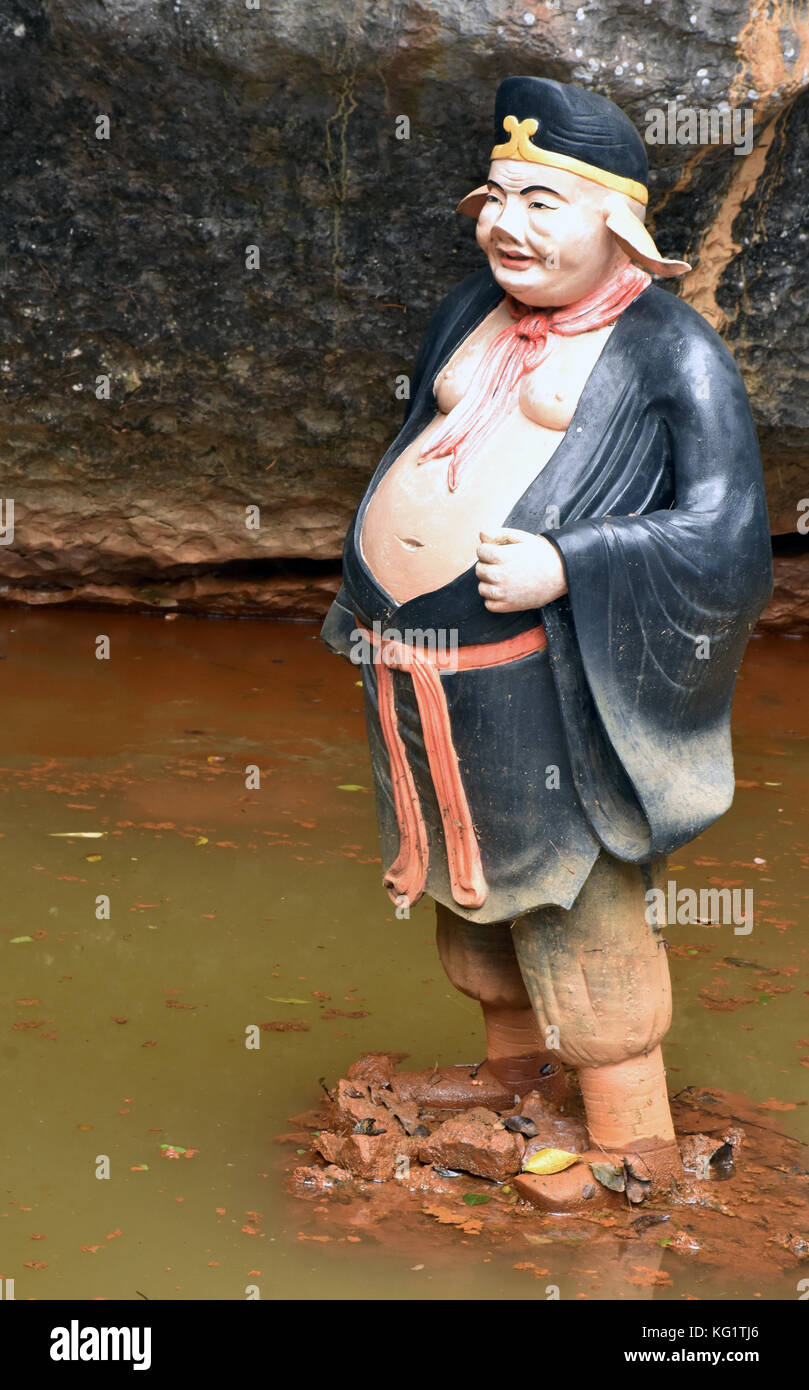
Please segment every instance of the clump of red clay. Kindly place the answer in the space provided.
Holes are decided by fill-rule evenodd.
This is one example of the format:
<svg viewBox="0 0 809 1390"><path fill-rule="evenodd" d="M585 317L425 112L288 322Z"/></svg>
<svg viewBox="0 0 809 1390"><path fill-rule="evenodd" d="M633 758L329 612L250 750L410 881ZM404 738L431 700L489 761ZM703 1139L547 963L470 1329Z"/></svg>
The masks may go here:
<svg viewBox="0 0 809 1390"><path fill-rule="evenodd" d="M396 1073L401 1055L367 1054L355 1062L321 1106L293 1119L296 1129L275 1141L299 1151L283 1162L289 1192L313 1217L300 1239L356 1241L370 1237L403 1255L424 1256L425 1243L451 1231L485 1238L490 1248L511 1243L521 1234L527 1242L545 1241L535 1233L549 1220L557 1233L559 1216L539 1211L520 1194L522 1165L540 1148L561 1149L593 1160L579 1095L557 1074L549 1077L545 1094L535 1091L514 1101L483 1068L448 1068L431 1072ZM638 1181L609 1155L602 1173L624 1191L609 1190L595 1179L596 1199L565 1212L565 1238L662 1244L711 1268L743 1266L762 1276L796 1268L809 1257L809 1150L801 1142L779 1132L771 1115L745 1098L717 1090L686 1087L671 1102L685 1177L665 1191Z"/></svg>

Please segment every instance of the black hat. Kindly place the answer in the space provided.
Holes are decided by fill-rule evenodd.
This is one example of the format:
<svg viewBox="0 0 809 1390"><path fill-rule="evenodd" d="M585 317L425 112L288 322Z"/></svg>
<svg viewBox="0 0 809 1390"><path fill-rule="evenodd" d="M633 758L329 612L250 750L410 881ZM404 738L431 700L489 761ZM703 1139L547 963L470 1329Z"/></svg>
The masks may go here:
<svg viewBox="0 0 809 1390"><path fill-rule="evenodd" d="M643 138L626 115L611 100L578 86L530 76L518 76L505 79L497 89L494 118L495 142L490 159L517 159L556 168L584 177L645 206L648 200L648 162ZM607 224L631 259L662 276L681 274L691 268L686 262L662 257L646 229L621 197L605 206ZM465 196L457 210L477 218L489 190L484 186Z"/></svg>

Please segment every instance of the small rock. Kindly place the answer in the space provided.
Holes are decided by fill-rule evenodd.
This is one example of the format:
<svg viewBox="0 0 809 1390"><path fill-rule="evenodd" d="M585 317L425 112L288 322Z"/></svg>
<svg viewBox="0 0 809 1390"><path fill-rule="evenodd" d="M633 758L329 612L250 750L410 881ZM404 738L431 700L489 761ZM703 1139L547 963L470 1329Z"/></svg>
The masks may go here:
<svg viewBox="0 0 809 1390"><path fill-rule="evenodd" d="M327 1190L334 1187L336 1183L350 1180L351 1174L346 1170L334 1165L323 1167L310 1165L308 1166L300 1166L293 1171L292 1178L298 1185L315 1188L319 1190Z"/></svg>
<svg viewBox="0 0 809 1390"><path fill-rule="evenodd" d="M402 1170L403 1160L409 1161L417 1156L417 1141L413 1141L402 1133L396 1134L387 1133L377 1137L359 1134L341 1135L330 1132L324 1132L313 1140L313 1145L329 1163L333 1163L345 1169L352 1175L370 1180L381 1181L393 1178Z"/></svg>
<svg viewBox="0 0 809 1390"><path fill-rule="evenodd" d="M532 1138L537 1136L538 1132L537 1126L534 1120L522 1114L510 1116L504 1121L504 1127L512 1132L521 1134L526 1139Z"/></svg>
<svg viewBox="0 0 809 1390"><path fill-rule="evenodd" d="M418 1155L421 1162L434 1164L443 1169L456 1169L498 1182L520 1172L525 1146L522 1136L497 1127L500 1118L493 1112L481 1107L476 1107L441 1124L428 1139L420 1144Z"/></svg>
<svg viewBox="0 0 809 1390"><path fill-rule="evenodd" d="M522 1117L536 1125L536 1143L531 1139L532 1152L544 1147L564 1149L569 1152L582 1153L589 1148L589 1138L585 1122L572 1116L564 1115L537 1092L531 1092L522 1098L519 1105L509 1118Z"/></svg>
<svg viewBox="0 0 809 1390"><path fill-rule="evenodd" d="M373 1084L378 1085L391 1084L396 1064L408 1054L368 1053L358 1058L348 1069L347 1074L348 1081L354 1081L367 1085Z"/></svg>
<svg viewBox="0 0 809 1390"><path fill-rule="evenodd" d="M400 1126L391 1113L383 1106L375 1105L371 1099L369 1087L344 1078L337 1083L329 1119L328 1128L338 1134L350 1134L357 1131L357 1126L367 1121L373 1121L373 1129L399 1133Z"/></svg>
<svg viewBox="0 0 809 1390"><path fill-rule="evenodd" d="M680 1138L678 1143L684 1169L706 1178L710 1176L710 1167L713 1159L731 1142L723 1136L718 1137L699 1133L685 1135ZM733 1151L732 1145L730 1155L732 1161Z"/></svg>

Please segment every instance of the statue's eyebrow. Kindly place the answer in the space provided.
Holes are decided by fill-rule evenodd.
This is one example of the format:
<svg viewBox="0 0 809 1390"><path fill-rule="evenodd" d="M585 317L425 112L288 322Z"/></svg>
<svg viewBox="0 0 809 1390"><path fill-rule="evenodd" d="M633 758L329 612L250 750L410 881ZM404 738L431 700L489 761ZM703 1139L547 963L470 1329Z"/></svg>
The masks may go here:
<svg viewBox="0 0 809 1390"><path fill-rule="evenodd" d="M531 185L520 190L520 196L537 191L549 193L561 201L568 201L556 190L547 186L537 185ZM492 188L496 188L505 195L505 191L495 180L487 180L487 187Z"/></svg>

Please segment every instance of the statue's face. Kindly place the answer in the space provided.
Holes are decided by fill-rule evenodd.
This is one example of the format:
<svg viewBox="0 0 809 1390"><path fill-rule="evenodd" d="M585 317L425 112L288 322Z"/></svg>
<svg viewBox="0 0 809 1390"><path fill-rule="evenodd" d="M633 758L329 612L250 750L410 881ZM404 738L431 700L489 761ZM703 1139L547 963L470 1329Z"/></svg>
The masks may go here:
<svg viewBox="0 0 809 1390"><path fill-rule="evenodd" d="M494 160L490 166L488 181L489 194L477 220L477 241L488 258L493 276L500 286L525 304L539 306L564 306L585 297L629 261L605 224L604 201L610 190L576 174L532 162L509 158Z"/></svg>

